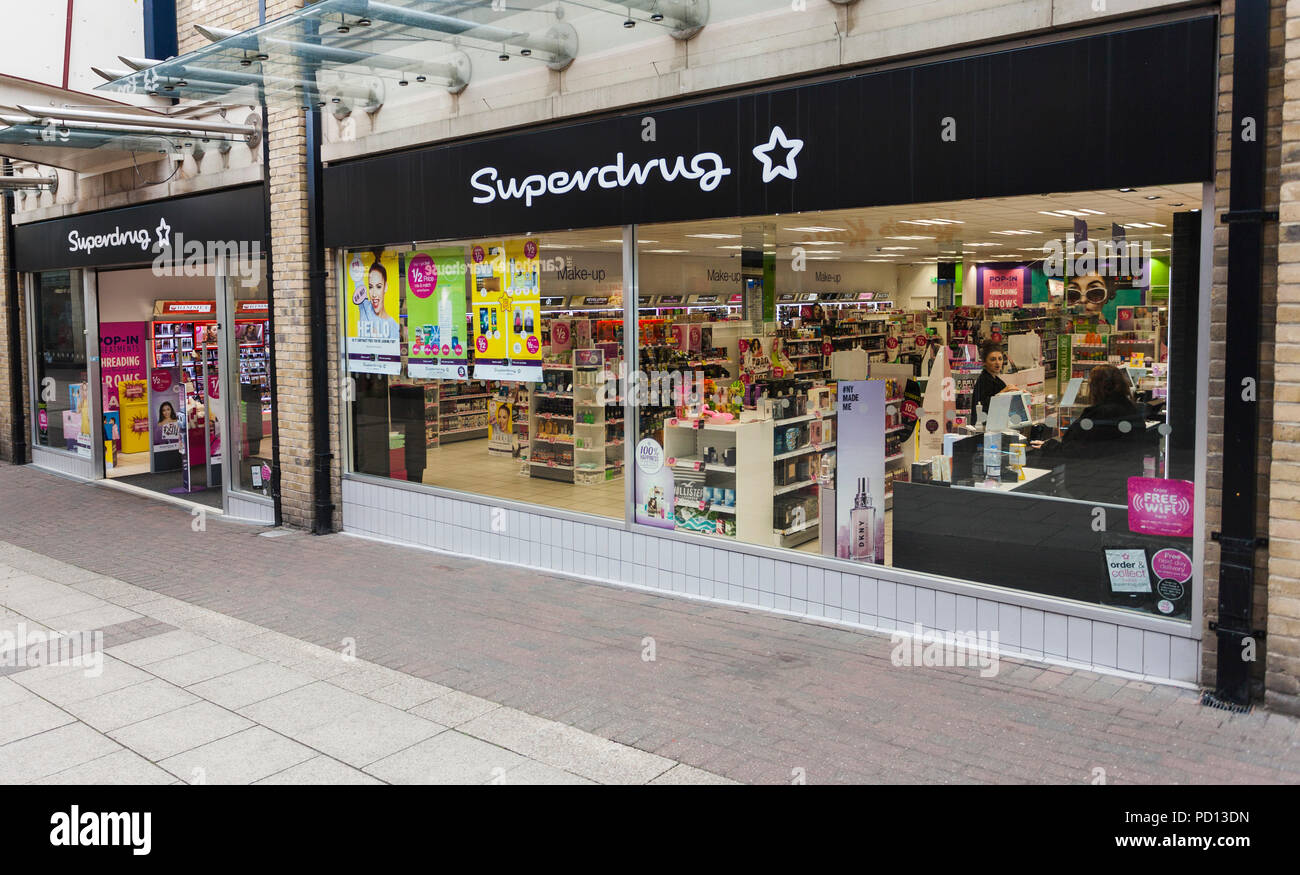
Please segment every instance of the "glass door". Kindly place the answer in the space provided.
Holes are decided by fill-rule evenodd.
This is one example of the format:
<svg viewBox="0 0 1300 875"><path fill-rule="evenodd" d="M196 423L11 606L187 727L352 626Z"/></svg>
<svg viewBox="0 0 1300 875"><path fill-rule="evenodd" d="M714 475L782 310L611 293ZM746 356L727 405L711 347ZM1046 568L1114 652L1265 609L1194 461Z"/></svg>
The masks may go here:
<svg viewBox="0 0 1300 875"><path fill-rule="evenodd" d="M272 433L270 359L271 338L264 260L259 258L228 263L223 279L223 366L224 386L231 388L224 408L230 473L228 488L243 495L271 498Z"/></svg>

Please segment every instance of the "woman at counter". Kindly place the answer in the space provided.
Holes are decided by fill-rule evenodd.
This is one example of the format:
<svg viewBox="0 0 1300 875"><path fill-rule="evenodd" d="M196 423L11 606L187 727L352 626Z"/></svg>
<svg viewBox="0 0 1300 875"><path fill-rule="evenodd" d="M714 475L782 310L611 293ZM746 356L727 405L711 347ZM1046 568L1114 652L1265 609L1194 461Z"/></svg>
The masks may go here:
<svg viewBox="0 0 1300 875"><path fill-rule="evenodd" d="M980 419L980 410L987 416L991 399L994 395L1013 390L999 377L1006 363L1006 358L998 342L990 340L985 342L981 348L981 358L984 368L977 379L972 390L971 417L970 425L976 425Z"/></svg>

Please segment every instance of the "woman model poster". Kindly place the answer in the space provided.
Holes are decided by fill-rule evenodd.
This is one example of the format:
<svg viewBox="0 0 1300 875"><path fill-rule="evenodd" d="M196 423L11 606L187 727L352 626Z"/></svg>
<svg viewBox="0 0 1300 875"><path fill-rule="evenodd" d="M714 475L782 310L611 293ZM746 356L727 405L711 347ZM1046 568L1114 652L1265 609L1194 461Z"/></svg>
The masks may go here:
<svg viewBox="0 0 1300 875"><path fill-rule="evenodd" d="M365 284L357 286L352 300L358 307L358 337L365 337L394 340L399 338L400 330L395 318L387 312L385 300L388 296L388 286L390 279L386 268L377 255L365 274Z"/></svg>

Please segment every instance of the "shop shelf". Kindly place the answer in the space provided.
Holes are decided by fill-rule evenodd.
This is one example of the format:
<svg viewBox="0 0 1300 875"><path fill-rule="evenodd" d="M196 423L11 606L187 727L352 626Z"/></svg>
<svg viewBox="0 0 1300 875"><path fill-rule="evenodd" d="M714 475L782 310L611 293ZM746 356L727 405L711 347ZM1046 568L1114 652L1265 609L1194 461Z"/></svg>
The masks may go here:
<svg viewBox="0 0 1300 875"><path fill-rule="evenodd" d="M784 494L808 487L817 485L817 481L813 479L803 481L799 481L795 483L784 486L775 487L773 494L778 495Z"/></svg>
<svg viewBox="0 0 1300 875"><path fill-rule="evenodd" d="M808 530L811 527L819 525L819 518L807 521L802 524L785 529L776 529L775 532L778 535L784 536Z"/></svg>

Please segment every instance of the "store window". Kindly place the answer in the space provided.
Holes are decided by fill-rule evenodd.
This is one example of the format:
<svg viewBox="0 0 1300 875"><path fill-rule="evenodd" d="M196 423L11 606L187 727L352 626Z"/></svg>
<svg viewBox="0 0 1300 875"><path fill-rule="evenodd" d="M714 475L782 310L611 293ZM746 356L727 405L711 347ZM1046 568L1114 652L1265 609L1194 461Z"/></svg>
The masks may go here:
<svg viewBox="0 0 1300 875"><path fill-rule="evenodd" d="M91 454L92 401L89 391L85 330L86 316L81 271L42 272L33 277L33 335L36 415L34 421L38 445L77 453L88 458Z"/></svg>
<svg viewBox="0 0 1300 875"><path fill-rule="evenodd" d="M345 359L352 383L351 421L352 469L358 473L618 519L625 517L623 405L601 375L618 372L623 355L622 228L541 235L454 241L344 253Z"/></svg>
<svg viewBox="0 0 1300 875"><path fill-rule="evenodd" d="M228 356L227 385L232 386L231 435L233 465L231 485L240 492L269 496L271 489L272 416L270 370L270 328L264 264L259 259L248 272L228 276L226 280L234 330L230 345L233 354Z"/></svg>
<svg viewBox="0 0 1300 875"><path fill-rule="evenodd" d="M664 531L906 569L1185 620L1192 606L1197 324L1200 185L642 226L637 229L639 389L637 395L635 522Z"/></svg>

